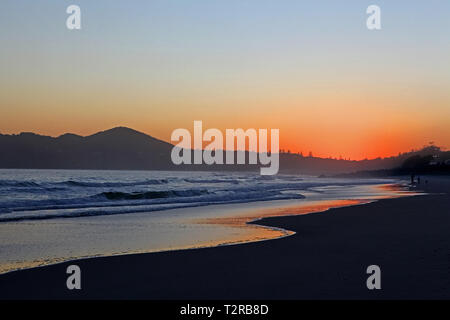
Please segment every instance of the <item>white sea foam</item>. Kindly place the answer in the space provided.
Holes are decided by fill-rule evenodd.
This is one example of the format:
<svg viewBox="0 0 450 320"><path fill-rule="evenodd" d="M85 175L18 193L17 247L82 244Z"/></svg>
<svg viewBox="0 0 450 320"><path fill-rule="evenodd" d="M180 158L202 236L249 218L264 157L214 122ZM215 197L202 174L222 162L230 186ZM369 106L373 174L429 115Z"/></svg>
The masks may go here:
<svg viewBox="0 0 450 320"><path fill-rule="evenodd" d="M77 217L160 211L174 208L204 206L208 205L262 201L297 199L303 198L302 192L315 188L330 186L346 186L358 184L389 183L389 180L366 180L330 179L294 176L294 175L263 176L247 173L231 173L226 175L218 173L190 172L175 173L171 172L91 171L43 170L1 170L0 175L0 222L61 218L73 218Z"/></svg>

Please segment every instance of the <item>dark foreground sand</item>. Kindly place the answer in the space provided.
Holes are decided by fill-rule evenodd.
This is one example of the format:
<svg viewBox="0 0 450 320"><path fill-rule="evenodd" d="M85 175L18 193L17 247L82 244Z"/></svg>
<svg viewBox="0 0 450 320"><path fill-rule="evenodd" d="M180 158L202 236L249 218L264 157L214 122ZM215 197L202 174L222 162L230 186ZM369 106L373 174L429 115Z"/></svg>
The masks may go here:
<svg viewBox="0 0 450 320"><path fill-rule="evenodd" d="M327 212L300 216L269 218L257 223L293 230L298 234L285 238L255 243L202 249L110 257L90 259L15 272L0 276L0 299L109 298L130 299L134 298L153 299L450 299L450 182L449 178L428 178L429 182L425 190L434 194L406 198L388 199L365 205L334 209ZM82 272L82 290L69 291L66 287L66 267L71 264L80 265ZM373 264L380 265L382 274L381 279L382 290L369 291L366 287L366 267Z"/></svg>

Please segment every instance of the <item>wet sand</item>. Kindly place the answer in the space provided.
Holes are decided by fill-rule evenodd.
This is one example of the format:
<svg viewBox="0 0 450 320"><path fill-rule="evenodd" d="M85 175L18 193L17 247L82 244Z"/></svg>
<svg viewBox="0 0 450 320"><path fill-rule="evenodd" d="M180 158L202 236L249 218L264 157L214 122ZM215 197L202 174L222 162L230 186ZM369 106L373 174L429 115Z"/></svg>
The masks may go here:
<svg viewBox="0 0 450 320"><path fill-rule="evenodd" d="M174 299L450 299L450 179L436 177L428 178L422 177L422 185L417 187L431 193L427 195L380 200L369 204L331 209L327 211L305 215L267 218L254 222L260 225L285 229L296 233L292 236L266 241L210 248L95 258L8 273L0 276L0 299L7 299ZM66 287L66 267L71 264L77 264L82 269L82 290L69 291ZM366 286L366 267L375 264L381 267L381 290L369 291Z"/></svg>
<svg viewBox="0 0 450 320"><path fill-rule="evenodd" d="M322 211L329 208L350 205L385 197L401 196L404 191L393 185L365 185L338 187L329 187L325 190L302 190L307 197L300 199L221 204L187 208L181 208L150 212L138 212L130 214L124 214L43 220L25 221L0 223L0 274L16 270L49 265L61 262L97 257L187 249L257 241L279 238L294 233L287 230L247 223L262 218L272 216L299 214Z"/></svg>

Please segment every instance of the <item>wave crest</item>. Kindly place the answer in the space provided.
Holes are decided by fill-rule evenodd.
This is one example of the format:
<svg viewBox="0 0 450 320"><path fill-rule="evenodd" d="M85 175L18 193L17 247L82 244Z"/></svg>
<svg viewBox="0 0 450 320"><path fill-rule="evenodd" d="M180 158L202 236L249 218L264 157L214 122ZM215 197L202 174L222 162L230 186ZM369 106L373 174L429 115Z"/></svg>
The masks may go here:
<svg viewBox="0 0 450 320"><path fill-rule="evenodd" d="M152 199L157 199L175 197L185 197L198 196L207 194L211 193L206 190L184 190L180 191L158 191L136 192L127 193L125 192L104 192L98 195L104 197L110 200L129 200Z"/></svg>

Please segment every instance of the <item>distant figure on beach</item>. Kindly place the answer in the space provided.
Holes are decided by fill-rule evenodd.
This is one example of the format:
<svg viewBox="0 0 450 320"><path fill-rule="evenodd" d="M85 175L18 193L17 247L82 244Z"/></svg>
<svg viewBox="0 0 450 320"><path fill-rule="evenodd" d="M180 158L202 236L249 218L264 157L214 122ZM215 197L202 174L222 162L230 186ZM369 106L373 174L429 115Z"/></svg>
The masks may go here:
<svg viewBox="0 0 450 320"><path fill-rule="evenodd" d="M418 176L417 179L418 184L420 184L420 176Z"/></svg>
<svg viewBox="0 0 450 320"><path fill-rule="evenodd" d="M414 183L415 174L414 176L414 174L411 174L411 185L415 184Z"/></svg>

